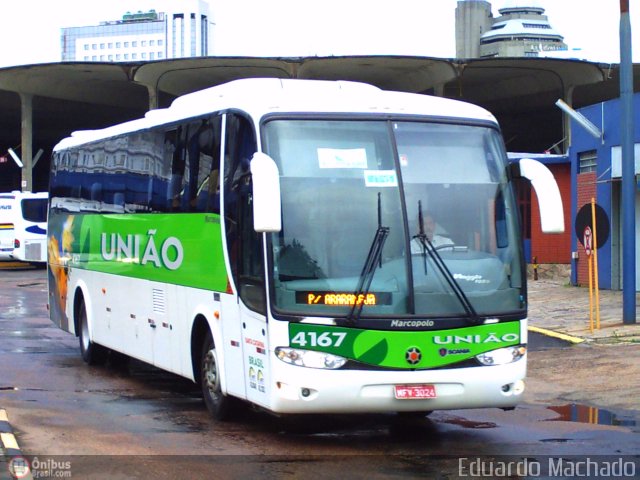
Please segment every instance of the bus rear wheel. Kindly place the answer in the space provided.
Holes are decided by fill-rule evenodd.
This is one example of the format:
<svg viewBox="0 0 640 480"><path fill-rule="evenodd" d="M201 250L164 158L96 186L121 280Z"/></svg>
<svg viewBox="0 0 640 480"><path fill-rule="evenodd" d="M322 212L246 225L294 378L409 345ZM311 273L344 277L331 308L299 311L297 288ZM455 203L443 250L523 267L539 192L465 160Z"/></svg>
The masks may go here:
<svg viewBox="0 0 640 480"><path fill-rule="evenodd" d="M88 365L97 365L105 362L107 355L107 350L106 348L91 341L89 331L88 322L88 318L85 305L83 301L79 307L78 313L79 317L79 344L82 358Z"/></svg>
<svg viewBox="0 0 640 480"><path fill-rule="evenodd" d="M204 401L206 406L213 418L220 421L229 420L233 416L235 404L235 399L228 396L223 393L221 387L221 374L218 356L211 333L207 332L201 353L200 370L200 382Z"/></svg>

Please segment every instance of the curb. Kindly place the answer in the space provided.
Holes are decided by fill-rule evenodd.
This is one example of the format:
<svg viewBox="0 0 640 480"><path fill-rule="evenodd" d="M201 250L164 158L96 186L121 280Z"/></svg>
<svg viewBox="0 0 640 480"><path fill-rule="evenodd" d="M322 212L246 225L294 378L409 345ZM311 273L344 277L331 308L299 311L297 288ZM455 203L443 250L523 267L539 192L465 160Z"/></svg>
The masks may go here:
<svg viewBox="0 0 640 480"><path fill-rule="evenodd" d="M35 268L30 264L25 262L9 261L0 261L0 270L27 270Z"/></svg>
<svg viewBox="0 0 640 480"><path fill-rule="evenodd" d="M528 326L528 330L533 332L538 333L555 338L569 342L575 344L584 343L586 340L582 338L569 335L542 328L532 326Z"/></svg>
<svg viewBox="0 0 640 480"><path fill-rule="evenodd" d="M0 453L6 458L10 474L13 478L17 478L29 480L33 479L28 462L22 452L18 444L7 416L6 410L0 408Z"/></svg>

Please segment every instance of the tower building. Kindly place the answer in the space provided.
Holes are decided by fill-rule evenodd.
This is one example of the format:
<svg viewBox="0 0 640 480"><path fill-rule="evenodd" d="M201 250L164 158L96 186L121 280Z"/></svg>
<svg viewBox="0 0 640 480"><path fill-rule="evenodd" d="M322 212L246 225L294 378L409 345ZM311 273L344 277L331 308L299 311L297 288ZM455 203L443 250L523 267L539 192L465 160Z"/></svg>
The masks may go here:
<svg viewBox="0 0 640 480"><path fill-rule="evenodd" d="M456 10L456 50L458 58L523 57L538 57L549 51L567 50L567 46L564 42L564 38L551 26L543 8L538 5L536 0L512 0L499 10L500 16L495 19L491 13L491 6L488 2L480 0L459 0Z"/></svg>

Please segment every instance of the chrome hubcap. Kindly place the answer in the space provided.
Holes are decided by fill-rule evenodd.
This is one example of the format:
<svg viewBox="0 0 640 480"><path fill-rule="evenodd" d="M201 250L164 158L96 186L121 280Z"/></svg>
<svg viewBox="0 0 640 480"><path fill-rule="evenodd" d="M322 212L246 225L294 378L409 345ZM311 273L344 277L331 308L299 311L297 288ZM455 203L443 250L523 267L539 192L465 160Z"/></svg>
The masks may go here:
<svg viewBox="0 0 640 480"><path fill-rule="evenodd" d="M214 350L209 350L206 355L203 367L203 372L206 385L212 398L217 398L218 394L217 395L219 377L217 370L217 364Z"/></svg>

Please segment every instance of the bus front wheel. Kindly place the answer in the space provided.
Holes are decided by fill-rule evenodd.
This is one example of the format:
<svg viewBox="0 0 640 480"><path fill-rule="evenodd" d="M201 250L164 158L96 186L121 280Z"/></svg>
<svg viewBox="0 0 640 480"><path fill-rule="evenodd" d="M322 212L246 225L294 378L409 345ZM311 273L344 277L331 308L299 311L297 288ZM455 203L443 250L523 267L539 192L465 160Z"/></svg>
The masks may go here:
<svg viewBox="0 0 640 480"><path fill-rule="evenodd" d="M107 350L106 348L91 341L89 331L88 318L84 302L82 302L79 308L79 340L81 355L83 359L87 364L94 365L104 363L107 356Z"/></svg>
<svg viewBox="0 0 640 480"><path fill-rule="evenodd" d="M234 399L224 394L221 388L221 371L217 353L211 333L207 332L201 355L200 370L200 382L204 401L207 408L214 418L222 421L230 419L232 415Z"/></svg>

